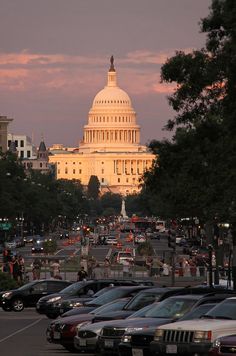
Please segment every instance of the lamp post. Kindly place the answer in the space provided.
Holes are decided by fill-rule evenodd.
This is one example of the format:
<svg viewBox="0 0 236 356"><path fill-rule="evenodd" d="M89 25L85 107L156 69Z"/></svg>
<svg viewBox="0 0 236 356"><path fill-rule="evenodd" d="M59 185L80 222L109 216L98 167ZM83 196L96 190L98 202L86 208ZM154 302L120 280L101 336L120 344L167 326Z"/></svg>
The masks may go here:
<svg viewBox="0 0 236 356"><path fill-rule="evenodd" d="M23 239L23 235L24 229L23 230L24 226L24 221L23 212L20 217L16 218L18 229L19 227L18 232L19 236L20 234L21 239Z"/></svg>

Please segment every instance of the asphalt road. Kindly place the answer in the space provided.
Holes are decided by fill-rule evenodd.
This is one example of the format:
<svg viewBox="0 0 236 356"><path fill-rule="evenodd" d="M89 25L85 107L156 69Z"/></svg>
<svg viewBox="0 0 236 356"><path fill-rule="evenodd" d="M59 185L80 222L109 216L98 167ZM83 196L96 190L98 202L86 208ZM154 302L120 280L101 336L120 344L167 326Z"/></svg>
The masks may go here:
<svg viewBox="0 0 236 356"><path fill-rule="evenodd" d="M0 309L0 352L1 356L57 356L72 355L72 353L68 352L62 346L48 343L45 334L47 326L50 322L50 321L47 317L37 314L34 309L29 308L20 313L12 312L5 312ZM86 354L87 356L91 356L91 354Z"/></svg>

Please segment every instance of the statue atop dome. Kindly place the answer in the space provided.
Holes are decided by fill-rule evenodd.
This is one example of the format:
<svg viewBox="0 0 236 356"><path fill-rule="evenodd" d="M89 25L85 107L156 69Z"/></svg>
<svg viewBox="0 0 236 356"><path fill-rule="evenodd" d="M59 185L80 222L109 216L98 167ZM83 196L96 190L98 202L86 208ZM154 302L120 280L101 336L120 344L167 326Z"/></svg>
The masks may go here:
<svg viewBox="0 0 236 356"><path fill-rule="evenodd" d="M109 71L115 71L114 64L114 59L113 54L110 58L110 65L111 63Z"/></svg>

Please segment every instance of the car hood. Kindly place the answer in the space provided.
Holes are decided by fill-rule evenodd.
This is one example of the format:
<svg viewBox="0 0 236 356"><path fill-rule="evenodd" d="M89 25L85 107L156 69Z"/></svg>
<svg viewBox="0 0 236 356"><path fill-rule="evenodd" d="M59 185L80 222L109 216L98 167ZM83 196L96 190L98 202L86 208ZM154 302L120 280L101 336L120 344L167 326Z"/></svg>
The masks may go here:
<svg viewBox="0 0 236 356"><path fill-rule="evenodd" d="M64 297L63 295L63 299L62 303L69 304L67 303L74 302L80 302L82 305L85 301L86 302L90 301L96 298L86 297L73 297L65 295Z"/></svg>
<svg viewBox="0 0 236 356"><path fill-rule="evenodd" d="M168 325L164 325L162 329L168 329L187 330L193 331L200 330L206 331L211 330L221 330L225 327L235 327L236 329L236 320L213 319L207 319L195 319L193 323L193 320L175 322Z"/></svg>
<svg viewBox="0 0 236 356"><path fill-rule="evenodd" d="M39 301L42 302L42 301L45 302L52 298L56 297L60 296L58 297L64 298L62 297L67 296L60 293L54 293L49 295L48 295L40 298Z"/></svg>
<svg viewBox="0 0 236 356"><path fill-rule="evenodd" d="M128 311L120 310L122 311L117 311L109 313L107 313L103 315L102 314L95 317L96 322L104 321L109 320L124 319L133 314L135 312L133 311Z"/></svg>
<svg viewBox="0 0 236 356"><path fill-rule="evenodd" d="M81 314L79 315L72 316L68 317L65 317L58 319L57 320L52 322L51 324L72 324L78 324L85 321L89 321L93 319L93 315L91 314Z"/></svg>
<svg viewBox="0 0 236 356"><path fill-rule="evenodd" d="M0 294L0 298L2 298L2 295L9 292L13 293L17 291L17 289L12 289L14 290L9 290L1 291Z"/></svg>
<svg viewBox="0 0 236 356"><path fill-rule="evenodd" d="M80 306L82 307L77 307L70 310L61 315L61 317L66 317L78 315L88 313L96 308L92 307Z"/></svg>
<svg viewBox="0 0 236 356"><path fill-rule="evenodd" d="M128 328L133 328L137 327L141 328L148 328L152 326L156 326L164 324L173 321L169 319L155 318L133 318L135 319L117 320L114 323L114 320L110 321L99 322L97 323L86 325L79 330L87 330L92 331L95 333L100 334L101 331L103 327L114 327L127 329Z"/></svg>

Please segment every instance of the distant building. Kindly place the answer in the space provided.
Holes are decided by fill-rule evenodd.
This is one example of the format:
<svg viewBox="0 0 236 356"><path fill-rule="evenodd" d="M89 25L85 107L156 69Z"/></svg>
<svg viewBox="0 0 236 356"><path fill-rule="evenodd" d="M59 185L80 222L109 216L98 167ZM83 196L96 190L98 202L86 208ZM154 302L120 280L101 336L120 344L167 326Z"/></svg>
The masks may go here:
<svg viewBox="0 0 236 356"><path fill-rule="evenodd" d="M31 159L26 158L22 159L22 162L27 173L28 170L34 170L39 171L42 173L50 173L48 172L52 171L52 165L47 161L49 161L48 156L49 158L49 153L44 142L45 141L41 141L35 157Z"/></svg>
<svg viewBox="0 0 236 356"><path fill-rule="evenodd" d="M9 123L13 121L13 119L11 118L7 118L7 116L0 116L0 151L5 152L8 150L8 127Z"/></svg>
<svg viewBox="0 0 236 356"><path fill-rule="evenodd" d="M87 186L91 175L96 175L100 182L102 192L109 191L125 195L138 192L140 189L140 180L144 172L150 168L155 157L153 154L148 151L146 146L140 145L140 127L136 122L136 114L133 108L128 94L117 85L116 71L114 67L114 61L112 56L108 76L107 85L94 98L92 107L89 112L87 125L84 126L84 133L83 138L78 148L71 152L64 150L63 146L53 147L49 150L52 154L49 158L50 162L55 164L57 179L80 180L83 186Z"/></svg>
<svg viewBox="0 0 236 356"><path fill-rule="evenodd" d="M32 142L31 138L29 136L23 135L8 134L7 136L8 140L8 147L9 149L12 142L13 141L14 141L16 149L18 152L18 157L22 159L36 159L37 157L37 150L33 143Z"/></svg>

